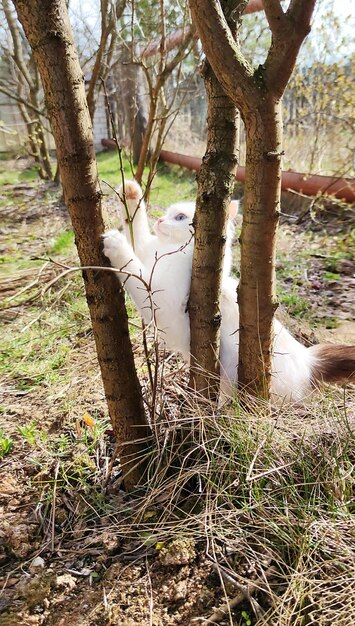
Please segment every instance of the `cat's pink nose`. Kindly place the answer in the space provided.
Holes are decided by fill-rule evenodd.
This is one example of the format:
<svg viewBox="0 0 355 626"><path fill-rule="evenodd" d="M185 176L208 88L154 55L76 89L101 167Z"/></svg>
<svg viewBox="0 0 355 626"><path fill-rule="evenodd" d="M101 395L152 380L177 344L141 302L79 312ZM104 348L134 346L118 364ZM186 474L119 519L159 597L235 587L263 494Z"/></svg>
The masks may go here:
<svg viewBox="0 0 355 626"><path fill-rule="evenodd" d="M158 224L163 222L165 218L164 217L160 217L159 219L158 217Z"/></svg>

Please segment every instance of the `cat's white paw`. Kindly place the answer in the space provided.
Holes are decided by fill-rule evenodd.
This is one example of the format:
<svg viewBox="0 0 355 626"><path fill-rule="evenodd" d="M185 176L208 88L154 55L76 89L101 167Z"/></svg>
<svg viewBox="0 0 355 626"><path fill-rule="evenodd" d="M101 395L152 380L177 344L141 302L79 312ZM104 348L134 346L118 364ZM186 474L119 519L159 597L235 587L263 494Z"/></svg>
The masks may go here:
<svg viewBox="0 0 355 626"><path fill-rule="evenodd" d="M119 189L120 196L123 197L123 190L124 192L125 190L126 199L129 200L136 200L136 201L140 200L143 196L143 192L140 186L137 181L133 180L125 181L125 183L124 190L122 185Z"/></svg>
<svg viewBox="0 0 355 626"><path fill-rule="evenodd" d="M103 236L103 250L104 254L110 261L112 265L115 265L121 256L123 251L126 249L127 243L125 236L116 229L105 232Z"/></svg>
<svg viewBox="0 0 355 626"><path fill-rule="evenodd" d="M120 186L118 189L118 194L121 200L120 205L120 210L121 216L123 221L127 222L126 208L123 203L124 195L125 195L127 209L129 214L131 218L135 215L138 206L144 206L143 196L143 192L139 184L134 180L125 181L125 186Z"/></svg>

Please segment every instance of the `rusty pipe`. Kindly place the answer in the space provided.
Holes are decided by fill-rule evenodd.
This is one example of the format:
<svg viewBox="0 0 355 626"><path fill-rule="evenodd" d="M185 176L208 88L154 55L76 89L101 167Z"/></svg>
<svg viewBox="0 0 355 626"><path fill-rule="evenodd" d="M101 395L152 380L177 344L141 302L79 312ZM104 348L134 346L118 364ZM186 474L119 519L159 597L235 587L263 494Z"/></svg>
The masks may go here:
<svg viewBox="0 0 355 626"><path fill-rule="evenodd" d="M317 175L309 175L292 171L282 171L281 187L283 191L291 190L303 193L310 196L314 196L320 193L331 195L351 203L355 201L355 179ZM201 163L200 158L162 150L160 154L160 159L166 162L179 165L195 171L199 170ZM238 166L236 174L236 180L243 183L245 179L245 167Z"/></svg>
<svg viewBox="0 0 355 626"><path fill-rule="evenodd" d="M299 173L292 171L282 171L281 186L282 190L299 192L309 196L314 196L319 193L331 195L343 200L350 204L355 202L355 179L351 178L335 177L319 175L310 175L303 173ZM186 155L165 150L161 150L160 157L161 160L169 163L179 165L191 170L198 171L201 165L201 158ZM243 183L245 179L245 167L238 166L236 174L236 180ZM114 139L102 139L101 144L108 149L115 149L116 145Z"/></svg>

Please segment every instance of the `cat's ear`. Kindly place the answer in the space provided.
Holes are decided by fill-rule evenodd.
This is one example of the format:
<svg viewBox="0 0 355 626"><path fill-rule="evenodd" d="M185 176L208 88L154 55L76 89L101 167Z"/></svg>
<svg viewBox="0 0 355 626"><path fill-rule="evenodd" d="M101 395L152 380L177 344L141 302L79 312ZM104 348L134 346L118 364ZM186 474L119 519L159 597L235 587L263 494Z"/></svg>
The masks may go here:
<svg viewBox="0 0 355 626"><path fill-rule="evenodd" d="M236 216L238 212L239 206L239 201L237 200L233 200L230 202L229 209L229 217L230 219L234 219Z"/></svg>

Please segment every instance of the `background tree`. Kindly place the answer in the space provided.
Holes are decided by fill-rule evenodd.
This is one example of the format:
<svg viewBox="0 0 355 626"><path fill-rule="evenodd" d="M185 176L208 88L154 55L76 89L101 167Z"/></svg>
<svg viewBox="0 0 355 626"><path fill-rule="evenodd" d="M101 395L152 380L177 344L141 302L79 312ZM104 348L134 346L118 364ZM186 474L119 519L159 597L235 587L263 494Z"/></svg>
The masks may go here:
<svg viewBox="0 0 355 626"><path fill-rule="evenodd" d="M144 2L132 4L130 18L130 29L122 30L125 42L122 48L120 63L115 66L119 74L119 81L124 84L125 90L119 89L120 106L126 108L133 162L136 166L135 179L141 183L145 166L149 158L149 171L147 183L148 192L156 171L156 166L169 122L181 103L179 99L180 82L186 78L182 68L184 60L191 53L194 36L189 23L189 15L186 3L181 6L175 6L165 0L155 0L149 3Z"/></svg>
<svg viewBox="0 0 355 626"><path fill-rule="evenodd" d="M43 94L39 74L33 59L33 55L26 42L15 15L10 0L2 0L2 8L8 31L8 37L2 41L3 63L5 77L0 79L0 91L6 95L16 103L21 117L26 126L30 153L38 167L39 176L43 179L53 180L53 173L49 155L47 137L48 133L44 124L48 120L43 101Z"/></svg>
<svg viewBox="0 0 355 626"><path fill-rule="evenodd" d="M117 21L116 28L119 36L114 53L110 55L110 69L107 73L107 90L120 144L128 151L136 170L136 179L141 182L145 165L149 164L147 194L154 176L162 144L185 96L182 86L186 86L187 75L196 67L191 62L191 51L195 38L189 22L189 13L185 1L179 7L164 0L155 0L151 2L131 3ZM86 52L85 66L88 70L95 51L91 55ZM101 24L104 22L101 9ZM90 104L90 87L88 97ZM105 32L102 25L101 33Z"/></svg>
<svg viewBox="0 0 355 626"><path fill-rule="evenodd" d="M295 63L299 49L309 30L315 0L292 0L285 12L279 0L264 0L263 5L272 35L272 41L265 62L254 69L244 56L240 46L238 35L244 2L236 0L232 3L218 0L190 0L191 13L203 45L204 52L225 92L239 109L244 122L246 135L246 175L243 224L241 236L241 273L238 294L240 321L239 366L238 374L240 386L247 386L249 390L268 397L271 379L272 320L276 306L274 270L275 260L275 240L279 216L282 138L281 100ZM236 25L235 34L228 24L227 15Z"/></svg>
<svg viewBox="0 0 355 626"><path fill-rule="evenodd" d="M42 80L53 133L56 143L57 153L66 204L72 220L80 261L83 266L108 266L101 249L100 240L104 227L101 211L101 195L98 184L91 123L85 93L83 77L74 44L65 0L34 0L30 3L25 0L16 0L15 5L26 35L31 46ZM112 271L86 269L83 274L88 304L105 393L114 430L120 447L119 452L127 488L134 485L142 476L142 465L136 466L147 449L146 437L148 433L141 392L135 369L128 328L123 292L117 288L117 280Z"/></svg>
<svg viewBox="0 0 355 626"><path fill-rule="evenodd" d="M152 151L149 164L149 172L147 184L148 190L155 175L156 166L164 138L166 125L177 95L182 63L192 49L193 33L190 29L183 29L182 38L170 58L167 42L165 8L164 0L160 1L161 35L157 50L153 47L149 50L145 50L140 61L148 84L149 102L149 110L147 123L143 137L141 149L135 174L136 180L141 183L144 169L154 133L155 132L155 144ZM177 74L175 85L169 98L165 89L166 84L175 70ZM158 59L150 68L146 62L147 57L156 56L158 52ZM186 12L183 19L186 20Z"/></svg>
<svg viewBox="0 0 355 626"><path fill-rule="evenodd" d="M105 81L111 68L112 61L117 42L118 30L118 21L122 15L128 0L118 0L114 2L107 0L100 0L101 31L99 45L94 57L94 62L88 87L87 94L87 99L90 115L93 122L94 118L96 102L96 97L102 86L102 81Z"/></svg>
<svg viewBox="0 0 355 626"><path fill-rule="evenodd" d="M354 93L351 69L354 65L354 51L349 48L348 39L347 19L337 13L333 0L324 0L318 4L311 36L307 40L300 53L299 62L287 88L284 100L284 118L286 141L285 169L290 168L309 173L332 174L340 176L352 176L354 171L353 152L353 125ZM307 151L299 149L301 145L307 145Z"/></svg>

